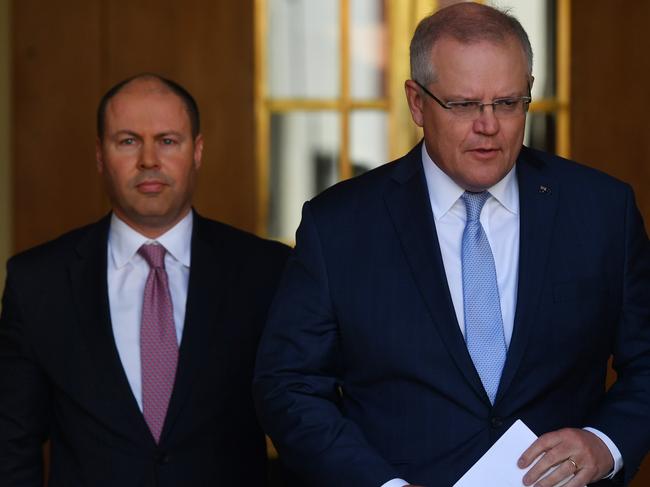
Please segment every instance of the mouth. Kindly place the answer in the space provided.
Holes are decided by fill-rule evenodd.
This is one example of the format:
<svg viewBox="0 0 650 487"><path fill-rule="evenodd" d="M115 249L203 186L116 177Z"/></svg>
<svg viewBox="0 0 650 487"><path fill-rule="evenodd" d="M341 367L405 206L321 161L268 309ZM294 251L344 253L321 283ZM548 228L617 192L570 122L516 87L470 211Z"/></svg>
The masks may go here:
<svg viewBox="0 0 650 487"><path fill-rule="evenodd" d="M167 186L164 182L160 181L150 180L152 181L145 181L135 185L139 192L146 194L150 194L159 193L163 190L165 186Z"/></svg>
<svg viewBox="0 0 650 487"><path fill-rule="evenodd" d="M497 155L500 151L500 149L495 147L479 147L471 149L467 151L476 157L483 159L488 159Z"/></svg>

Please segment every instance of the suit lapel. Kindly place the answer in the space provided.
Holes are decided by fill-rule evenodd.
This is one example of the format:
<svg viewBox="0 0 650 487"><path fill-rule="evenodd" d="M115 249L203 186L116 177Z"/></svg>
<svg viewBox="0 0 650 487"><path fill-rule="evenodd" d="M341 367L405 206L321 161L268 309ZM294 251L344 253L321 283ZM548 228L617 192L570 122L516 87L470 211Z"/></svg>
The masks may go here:
<svg viewBox="0 0 650 487"><path fill-rule="evenodd" d="M421 143L401 161L397 163L392 177L396 185L384 195L387 206L416 282L440 336L456 364L472 388L483 401L489 401L469 354L457 321L446 278L421 160Z"/></svg>
<svg viewBox="0 0 650 487"><path fill-rule="evenodd" d="M225 292L225 283L229 281L225 273L227 267L224 262L223 242L212 238L208 233L204 219L194 212L194 220L191 250L191 261L183 336L181 341L176 379L161 438L161 444L169 434L191 391L192 384L199 375L201 364L205 364L205 358L210 352L211 337L214 332L215 324L220 302Z"/></svg>
<svg viewBox="0 0 650 487"><path fill-rule="evenodd" d="M517 301L513 332L508 353L495 403L502 397L512 381L524 355L539 303L540 295L543 283L558 202L560 188L558 183L543 172L544 164L532 155L528 149L523 148L517 163L517 175L519 188L520 210L520 250L518 278Z"/></svg>
<svg viewBox="0 0 650 487"><path fill-rule="evenodd" d="M132 393L117 350L111 324L107 280L107 247L110 215L91 227L76 248L77 258L70 263L69 270L73 297L79 320L80 334L93 367L85 373L91 383L84 386L91 391L86 400L92 403L94 409L100 417L110 418L111 425L122 423L124 430L129 432L131 437L133 431L139 431L141 438L152 438Z"/></svg>

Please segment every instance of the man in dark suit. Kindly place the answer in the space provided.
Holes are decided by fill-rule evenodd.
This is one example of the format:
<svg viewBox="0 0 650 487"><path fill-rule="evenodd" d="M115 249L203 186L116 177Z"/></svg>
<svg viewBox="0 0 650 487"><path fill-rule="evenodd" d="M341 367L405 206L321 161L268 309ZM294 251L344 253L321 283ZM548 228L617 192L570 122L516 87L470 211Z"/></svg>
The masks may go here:
<svg viewBox="0 0 650 487"><path fill-rule="evenodd" d="M411 43L412 80L406 81L406 93L413 120L424 129L424 141L401 159L332 188L304 205L301 225L260 345L254 387L259 416L284 461L311 486L401 486L415 484L439 487L452 486L518 418L541 437L511 463L525 469L541 454L541 459L523 478L524 484L547 487L569 478L568 487L629 483L650 445L650 248L630 186L570 161L522 147L532 79L532 51L525 31L513 17L481 4L459 3L422 20ZM607 362L613 353L617 383L605 393ZM558 468L542 481L538 479L554 465ZM499 485L486 478L485 487Z"/></svg>
<svg viewBox="0 0 650 487"><path fill-rule="evenodd" d="M0 322L0 486L43 486L42 444L51 441L49 487L266 485L265 439L256 419L250 389L257 342L289 248L201 217L190 206L203 146L197 106L190 94L178 84L154 75L139 75L115 86L103 97L98 110L97 162L112 204L113 212L101 220L10 259Z"/></svg>

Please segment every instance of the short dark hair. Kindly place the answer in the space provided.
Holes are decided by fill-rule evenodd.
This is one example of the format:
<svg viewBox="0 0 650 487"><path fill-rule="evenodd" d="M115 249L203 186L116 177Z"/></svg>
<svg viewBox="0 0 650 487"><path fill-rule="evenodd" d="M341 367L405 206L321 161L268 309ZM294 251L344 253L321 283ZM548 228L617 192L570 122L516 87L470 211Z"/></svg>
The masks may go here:
<svg viewBox="0 0 650 487"><path fill-rule="evenodd" d="M519 21L507 11L503 11L489 6L470 2L463 2L446 7L423 19L417 27L411 42L410 49L411 78L425 85L435 81L436 77L435 67L431 65L431 50L436 42L442 38L451 38L465 44L483 41L504 42L510 37L515 38L520 44L527 61L529 75L532 75L533 57L532 48L527 34Z"/></svg>
<svg viewBox="0 0 650 487"><path fill-rule="evenodd" d="M133 76L121 81L113 86L104 94L100 100L97 111L97 134L100 139L104 137L106 109L109 101L123 89L127 85L134 81L139 80L147 81L148 80L157 81L179 97L185 106L190 121L191 131L194 139L200 132L200 118L198 106L192 95L182 86L178 83L154 73L142 73Z"/></svg>

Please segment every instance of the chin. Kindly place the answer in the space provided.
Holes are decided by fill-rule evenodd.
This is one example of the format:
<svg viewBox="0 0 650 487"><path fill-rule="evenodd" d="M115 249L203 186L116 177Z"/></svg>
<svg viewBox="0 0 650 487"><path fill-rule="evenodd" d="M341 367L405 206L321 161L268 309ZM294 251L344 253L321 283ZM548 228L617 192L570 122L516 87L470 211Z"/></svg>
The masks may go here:
<svg viewBox="0 0 650 487"><path fill-rule="evenodd" d="M140 200L137 204L133 205L133 210L144 217L160 217L170 213L171 209L169 205L159 199L151 199Z"/></svg>
<svg viewBox="0 0 650 487"><path fill-rule="evenodd" d="M491 179L487 180L481 179L476 180L468 181L462 186L467 190L471 192L480 192L488 189L498 182L498 180L493 180Z"/></svg>
<svg viewBox="0 0 650 487"><path fill-rule="evenodd" d="M499 182L508 174L508 170L501 170L497 171L491 171L486 174L482 174L473 179L472 182L475 186L487 189L495 185Z"/></svg>

